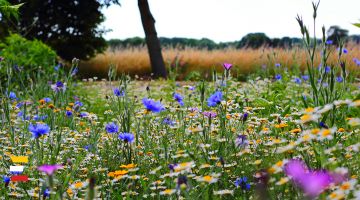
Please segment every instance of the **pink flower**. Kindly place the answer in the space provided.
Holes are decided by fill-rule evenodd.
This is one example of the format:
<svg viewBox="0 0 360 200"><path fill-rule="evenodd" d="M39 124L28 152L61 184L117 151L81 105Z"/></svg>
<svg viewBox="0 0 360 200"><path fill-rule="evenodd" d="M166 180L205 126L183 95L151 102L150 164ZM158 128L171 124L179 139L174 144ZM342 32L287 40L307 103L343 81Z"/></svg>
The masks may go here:
<svg viewBox="0 0 360 200"><path fill-rule="evenodd" d="M207 117L209 118L213 118L217 116L217 113L212 111L204 111L202 114Z"/></svg>
<svg viewBox="0 0 360 200"><path fill-rule="evenodd" d="M61 169L64 167L61 165L57 164L53 165L49 165L45 164L45 165L40 166L36 169L39 169L37 170L43 172L50 176L51 175L56 171L59 169Z"/></svg>
<svg viewBox="0 0 360 200"><path fill-rule="evenodd" d="M224 69L229 70L232 68L232 64L228 63L223 63L223 65Z"/></svg>
<svg viewBox="0 0 360 200"><path fill-rule="evenodd" d="M284 170L286 175L291 177L296 186L300 187L302 189L306 196L313 198L317 196L330 186L330 184L334 182L333 178L330 173L329 173L325 170L313 170L309 169L303 161L299 159L292 159L294 160L290 160L284 167Z"/></svg>
<svg viewBox="0 0 360 200"><path fill-rule="evenodd" d="M294 159L290 161L285 165L284 170L287 176L291 176L294 181L297 181L307 173L308 173L308 169L306 165L302 160L298 159Z"/></svg>

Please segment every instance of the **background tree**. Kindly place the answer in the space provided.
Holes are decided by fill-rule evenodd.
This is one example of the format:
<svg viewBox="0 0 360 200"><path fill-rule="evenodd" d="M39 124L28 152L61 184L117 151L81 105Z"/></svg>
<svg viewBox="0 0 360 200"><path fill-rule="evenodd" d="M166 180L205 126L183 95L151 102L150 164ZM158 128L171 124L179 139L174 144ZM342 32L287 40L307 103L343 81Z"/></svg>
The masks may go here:
<svg viewBox="0 0 360 200"><path fill-rule="evenodd" d="M39 39L57 51L58 55L64 59L70 60L74 57L82 59L88 59L98 53L106 49L106 42L102 36L106 31L97 27L104 21L104 16L100 11L103 6L108 6L111 4L119 4L118 0L71 0L67 1L57 0L9 0L11 4L25 3L19 9L20 15L19 20L15 21L13 17L9 19L2 20L0 23L0 37L4 38L11 32L20 34L28 39Z"/></svg>
<svg viewBox="0 0 360 200"><path fill-rule="evenodd" d="M160 41L159 41L155 27L155 20L150 11L149 5L147 0L138 0L138 5L141 17L143 27L145 34L145 38L149 54L152 71L154 74L155 78L159 77L163 77L166 78L167 76L166 70L163 58L161 51Z"/></svg>
<svg viewBox="0 0 360 200"><path fill-rule="evenodd" d="M258 48L264 45L269 45L271 42L270 38L269 38L263 33L250 33L248 34L242 38L238 46L238 47L242 48L243 47Z"/></svg>
<svg viewBox="0 0 360 200"><path fill-rule="evenodd" d="M328 40L332 40L334 45L338 45L341 40L343 40L347 39L348 35L348 30L340 28L339 26L332 26L328 29L327 33L328 37Z"/></svg>

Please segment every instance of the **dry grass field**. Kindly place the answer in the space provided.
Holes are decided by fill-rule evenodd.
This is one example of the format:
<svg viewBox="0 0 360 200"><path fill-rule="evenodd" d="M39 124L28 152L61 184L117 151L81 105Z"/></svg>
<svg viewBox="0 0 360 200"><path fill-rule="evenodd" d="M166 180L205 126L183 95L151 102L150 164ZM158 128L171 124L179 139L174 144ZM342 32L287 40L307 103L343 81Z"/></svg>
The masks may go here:
<svg viewBox="0 0 360 200"><path fill-rule="evenodd" d="M227 62L231 63L235 66L233 72L237 75L246 75L261 69L265 66L268 67L273 67L275 63L279 63L283 66L288 67L299 67L303 70L306 66L306 62L307 54L302 48L282 49L265 48L257 49L233 49L209 50L190 48L181 49L171 48L163 48L163 55L167 66L174 66L177 59L181 78L185 78L190 72L197 71L204 75L214 69L220 70L222 62ZM150 63L146 47L140 48L130 48L113 50L109 50L102 54L97 55L96 57L88 61L82 62L80 66L80 73L85 77L90 77L94 76L101 77L106 77L108 72L109 66L113 65L117 67L118 73L126 73L132 75L146 76L150 74ZM348 53L343 55L347 62L348 70L360 70L352 59L356 58L360 58L360 46L353 44L347 46ZM336 48L334 47L330 59L334 64L338 55ZM320 60L320 55L317 55L317 66Z"/></svg>

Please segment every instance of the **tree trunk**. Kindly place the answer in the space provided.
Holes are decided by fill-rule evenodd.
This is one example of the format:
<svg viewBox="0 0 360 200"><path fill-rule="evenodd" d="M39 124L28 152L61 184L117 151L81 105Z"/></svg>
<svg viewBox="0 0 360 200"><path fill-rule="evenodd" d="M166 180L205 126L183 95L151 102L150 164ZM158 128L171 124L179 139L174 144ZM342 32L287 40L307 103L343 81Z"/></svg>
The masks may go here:
<svg viewBox="0 0 360 200"><path fill-rule="evenodd" d="M155 27L155 20L152 15L149 7L148 0L138 0L138 5L140 12L142 23L144 29L146 42L147 44L150 59L152 71L154 73L154 77L156 78L161 77L166 78L167 75L165 66L161 50L160 42L157 36L157 33Z"/></svg>

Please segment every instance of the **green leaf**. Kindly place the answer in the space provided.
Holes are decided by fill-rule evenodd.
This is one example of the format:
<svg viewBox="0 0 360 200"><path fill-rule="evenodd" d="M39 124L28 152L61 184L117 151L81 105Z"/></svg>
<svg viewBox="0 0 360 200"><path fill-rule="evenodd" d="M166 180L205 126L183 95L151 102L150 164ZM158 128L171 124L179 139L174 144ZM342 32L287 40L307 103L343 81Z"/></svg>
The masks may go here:
<svg viewBox="0 0 360 200"><path fill-rule="evenodd" d="M360 23L353 23L353 25L360 28Z"/></svg>

